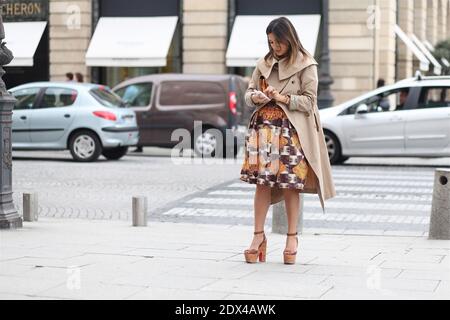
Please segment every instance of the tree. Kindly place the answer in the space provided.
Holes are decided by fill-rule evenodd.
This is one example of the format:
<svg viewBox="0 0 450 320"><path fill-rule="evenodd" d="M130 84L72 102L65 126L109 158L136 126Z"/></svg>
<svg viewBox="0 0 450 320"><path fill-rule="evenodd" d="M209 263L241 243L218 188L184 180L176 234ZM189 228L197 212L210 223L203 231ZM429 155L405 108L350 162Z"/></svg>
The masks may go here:
<svg viewBox="0 0 450 320"><path fill-rule="evenodd" d="M433 54L438 61L441 61L441 58L444 58L450 61L450 39L439 42L436 46ZM445 74L449 74L449 70L450 71L448 67L444 67L443 73Z"/></svg>

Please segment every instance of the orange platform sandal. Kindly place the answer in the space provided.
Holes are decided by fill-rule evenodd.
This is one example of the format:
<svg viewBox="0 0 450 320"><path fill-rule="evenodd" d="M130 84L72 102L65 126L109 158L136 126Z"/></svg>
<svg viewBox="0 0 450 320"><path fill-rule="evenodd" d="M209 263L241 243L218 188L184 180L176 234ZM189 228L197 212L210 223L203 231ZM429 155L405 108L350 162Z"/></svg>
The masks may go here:
<svg viewBox="0 0 450 320"><path fill-rule="evenodd" d="M294 252L292 252L288 250L284 250L283 254L284 258L284 264L295 264L296 258L297 250ZM297 246L298 248L298 236L297 238L298 232L290 234L291 233L287 233L287 236L296 236Z"/></svg>
<svg viewBox="0 0 450 320"><path fill-rule="evenodd" d="M258 259L258 257L260 262L266 262L267 239L265 235L263 230L258 232L254 232L254 235L261 234L263 234L263 240L259 246L257 250L256 249L246 250L244 252L245 259L247 263L257 263Z"/></svg>

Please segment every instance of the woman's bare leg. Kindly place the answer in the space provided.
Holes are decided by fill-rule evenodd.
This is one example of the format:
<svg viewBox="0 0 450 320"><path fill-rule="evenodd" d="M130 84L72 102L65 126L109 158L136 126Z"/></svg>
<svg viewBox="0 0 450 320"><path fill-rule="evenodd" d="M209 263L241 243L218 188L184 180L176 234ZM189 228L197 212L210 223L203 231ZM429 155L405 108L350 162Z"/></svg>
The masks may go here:
<svg viewBox="0 0 450 320"><path fill-rule="evenodd" d="M288 229L288 233L296 233L297 231L298 220L300 207L300 202L299 193L297 190L287 189L283 189L284 196L285 200L285 205L287 213ZM289 236L286 240L286 250L293 252L297 251L296 250L297 244L295 237Z"/></svg>
<svg viewBox="0 0 450 320"><path fill-rule="evenodd" d="M264 230L265 222L268 210L270 206L270 202L271 188L268 186L256 184L256 190L254 200L254 221L255 219L254 230L255 232ZM263 240L263 234L257 234L259 235L254 235L252 243L249 249L257 249Z"/></svg>

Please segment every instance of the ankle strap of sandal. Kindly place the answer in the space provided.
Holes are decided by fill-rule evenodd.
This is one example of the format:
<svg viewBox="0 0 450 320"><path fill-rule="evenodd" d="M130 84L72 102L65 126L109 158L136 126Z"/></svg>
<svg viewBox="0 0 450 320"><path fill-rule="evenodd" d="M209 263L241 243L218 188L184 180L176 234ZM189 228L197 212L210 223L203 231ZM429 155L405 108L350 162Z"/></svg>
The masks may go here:
<svg viewBox="0 0 450 320"><path fill-rule="evenodd" d="M254 235L262 234L265 232L263 231L257 231L259 232L254 232Z"/></svg>
<svg viewBox="0 0 450 320"><path fill-rule="evenodd" d="M294 233L289 233L285 234L288 236L297 236L298 234L298 232Z"/></svg>

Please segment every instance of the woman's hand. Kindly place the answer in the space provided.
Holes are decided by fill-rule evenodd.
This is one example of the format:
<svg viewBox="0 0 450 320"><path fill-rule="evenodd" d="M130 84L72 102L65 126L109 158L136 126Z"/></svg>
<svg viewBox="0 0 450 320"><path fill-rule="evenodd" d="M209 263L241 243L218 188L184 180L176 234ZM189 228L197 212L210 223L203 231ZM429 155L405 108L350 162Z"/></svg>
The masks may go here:
<svg viewBox="0 0 450 320"><path fill-rule="evenodd" d="M269 86L264 92L270 99L274 99L277 102L279 102L287 104L288 99L287 96L285 96L281 94L271 86Z"/></svg>
<svg viewBox="0 0 450 320"><path fill-rule="evenodd" d="M264 93L260 91L256 91L253 95L252 93L251 99L253 102L254 103L259 105L260 104L265 104L269 102L270 102L271 99L264 94Z"/></svg>
<svg viewBox="0 0 450 320"><path fill-rule="evenodd" d="M265 91L264 89L264 94L270 98L270 99L274 99L274 94L278 93L275 89L274 87L270 86L269 85L266 89Z"/></svg>

